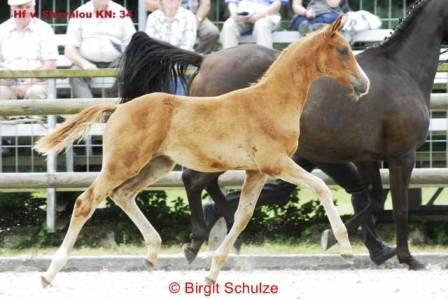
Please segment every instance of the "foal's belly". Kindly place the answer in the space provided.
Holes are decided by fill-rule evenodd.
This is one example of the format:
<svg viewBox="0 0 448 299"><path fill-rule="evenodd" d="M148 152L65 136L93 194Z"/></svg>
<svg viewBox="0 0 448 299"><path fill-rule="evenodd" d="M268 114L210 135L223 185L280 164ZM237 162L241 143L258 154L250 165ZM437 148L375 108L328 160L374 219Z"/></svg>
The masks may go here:
<svg viewBox="0 0 448 299"><path fill-rule="evenodd" d="M256 166L252 156L244 150L236 148L224 150L225 149L216 149L205 147L189 147L178 146L174 147L169 147L165 149L163 153L169 157L178 164L191 169L202 172L218 172L235 169L256 169Z"/></svg>

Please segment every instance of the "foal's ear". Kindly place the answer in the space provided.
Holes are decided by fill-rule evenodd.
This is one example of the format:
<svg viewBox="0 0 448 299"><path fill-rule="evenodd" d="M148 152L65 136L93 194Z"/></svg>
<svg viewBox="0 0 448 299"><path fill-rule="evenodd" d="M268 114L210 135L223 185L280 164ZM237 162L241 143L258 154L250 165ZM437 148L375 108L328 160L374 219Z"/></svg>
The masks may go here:
<svg viewBox="0 0 448 299"><path fill-rule="evenodd" d="M345 21L345 20L344 16L340 15L327 29L327 32L331 34L329 35L333 35L336 31L337 32L341 31L344 25Z"/></svg>

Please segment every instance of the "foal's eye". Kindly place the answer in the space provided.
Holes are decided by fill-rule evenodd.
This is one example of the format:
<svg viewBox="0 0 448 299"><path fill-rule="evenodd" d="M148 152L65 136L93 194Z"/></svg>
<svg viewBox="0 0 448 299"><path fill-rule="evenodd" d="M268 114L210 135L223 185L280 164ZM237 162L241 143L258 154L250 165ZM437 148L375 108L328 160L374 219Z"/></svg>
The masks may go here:
<svg viewBox="0 0 448 299"><path fill-rule="evenodd" d="M349 52L348 48L346 47L342 47L344 48L336 48L336 49L339 55L340 54L342 56L348 56Z"/></svg>

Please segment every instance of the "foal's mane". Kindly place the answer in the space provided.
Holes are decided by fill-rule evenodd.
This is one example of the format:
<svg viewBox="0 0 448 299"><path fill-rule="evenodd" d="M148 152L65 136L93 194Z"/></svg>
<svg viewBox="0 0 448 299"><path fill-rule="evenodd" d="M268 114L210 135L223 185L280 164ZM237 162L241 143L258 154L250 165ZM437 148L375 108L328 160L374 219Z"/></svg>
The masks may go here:
<svg viewBox="0 0 448 299"><path fill-rule="evenodd" d="M393 28L394 31L392 32L390 36L385 39L382 43L378 45L378 47L380 46L387 45L403 34L412 22L415 17L423 8L430 0L416 0L410 7L410 9L404 19L400 19L400 23Z"/></svg>
<svg viewBox="0 0 448 299"><path fill-rule="evenodd" d="M255 83L254 83L250 85L255 85L268 79L272 74L279 64L279 62L283 61L285 57L291 54L291 52L300 53L307 53L305 52L300 52L298 51L303 51L303 49L299 49L303 47L308 43L306 42L312 39L313 39L317 40L317 36L321 35L325 34L319 31L318 31L307 35L290 44L289 45L288 47L281 51L280 55L279 55L268 69L260 79ZM307 44L311 44L313 43L309 43ZM304 51L308 51L310 50L306 50Z"/></svg>

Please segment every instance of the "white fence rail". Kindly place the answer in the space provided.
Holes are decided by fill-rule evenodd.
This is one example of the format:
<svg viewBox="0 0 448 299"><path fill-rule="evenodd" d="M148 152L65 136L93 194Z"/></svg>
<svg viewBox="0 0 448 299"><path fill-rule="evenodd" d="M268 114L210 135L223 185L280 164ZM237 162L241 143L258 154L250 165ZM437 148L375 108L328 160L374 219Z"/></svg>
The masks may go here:
<svg viewBox="0 0 448 299"><path fill-rule="evenodd" d="M98 174L97 172L76 173L64 172L59 173L4 173L0 174L0 189L4 192L22 190L30 191L49 188L54 188L66 191L83 189L89 186ZM448 169L443 168L421 169L416 168L413 172L411 178L411 187L448 187ZM173 171L149 187L151 188L183 187L181 176L182 171ZM228 171L220 177L219 181L221 186L232 187L241 187L244 177L244 171ZM316 170L312 172L320 177L329 185L335 185L334 181L331 179L320 170ZM382 182L385 187L389 187L389 171L386 169L381 169Z"/></svg>

